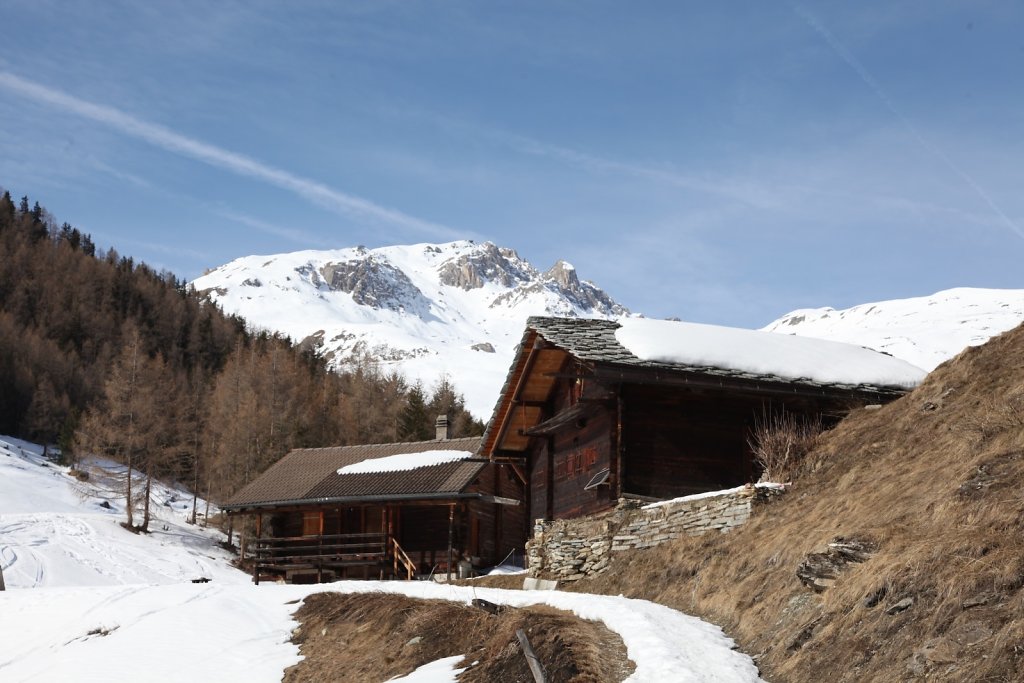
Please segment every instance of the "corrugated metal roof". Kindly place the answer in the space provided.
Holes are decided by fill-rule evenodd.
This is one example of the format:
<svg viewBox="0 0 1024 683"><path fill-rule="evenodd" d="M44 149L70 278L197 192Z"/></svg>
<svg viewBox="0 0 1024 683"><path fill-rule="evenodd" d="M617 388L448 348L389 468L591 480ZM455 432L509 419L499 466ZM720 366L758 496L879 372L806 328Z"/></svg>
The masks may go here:
<svg viewBox="0 0 1024 683"><path fill-rule="evenodd" d="M232 497L223 507L229 510L328 498L377 498L390 495L406 498L413 495L435 496L441 494L457 494L467 486L486 464L478 461L458 461L395 472L337 475L337 469L362 461L396 455L441 450L455 450L477 453L482 437L467 437L458 439L304 449L293 450Z"/></svg>
<svg viewBox="0 0 1024 683"><path fill-rule="evenodd" d="M378 473L350 474L339 475L331 473L309 491L304 497L315 499L356 498L364 496L385 496L390 495L407 496L421 494L459 494L479 473L487 463L479 460L464 460L450 462L403 471Z"/></svg>

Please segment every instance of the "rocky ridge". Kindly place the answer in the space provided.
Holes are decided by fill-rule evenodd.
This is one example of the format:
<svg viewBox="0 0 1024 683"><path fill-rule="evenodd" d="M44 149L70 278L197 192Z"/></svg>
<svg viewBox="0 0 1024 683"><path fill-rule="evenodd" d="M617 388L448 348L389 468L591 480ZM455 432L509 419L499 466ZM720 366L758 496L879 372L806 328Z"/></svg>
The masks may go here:
<svg viewBox="0 0 1024 683"><path fill-rule="evenodd" d="M230 313L242 314L249 322L319 348L335 366L343 366L369 354L387 371L396 370L429 386L445 374L465 394L468 407L480 418L488 417L527 319L531 314L615 319L630 312L593 283L580 279L574 266L561 259L545 272L536 268L514 250L489 242L477 243L465 240L442 244L423 244L368 249L364 247L241 258L211 270L192 284Z"/></svg>

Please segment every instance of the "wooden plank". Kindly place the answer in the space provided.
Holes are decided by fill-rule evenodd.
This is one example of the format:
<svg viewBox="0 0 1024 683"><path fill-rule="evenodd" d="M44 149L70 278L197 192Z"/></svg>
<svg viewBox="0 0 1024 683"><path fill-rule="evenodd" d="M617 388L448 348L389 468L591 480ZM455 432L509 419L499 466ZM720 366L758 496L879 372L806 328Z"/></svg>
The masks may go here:
<svg viewBox="0 0 1024 683"><path fill-rule="evenodd" d="M535 683L546 683L546 679L543 668L539 659L529 642L525 632L521 628L516 630L516 635L521 645L529 667L534 679Z"/></svg>
<svg viewBox="0 0 1024 683"><path fill-rule="evenodd" d="M481 495L480 499L482 502L503 505L517 506L521 504L521 501L515 499L498 496L488 495Z"/></svg>

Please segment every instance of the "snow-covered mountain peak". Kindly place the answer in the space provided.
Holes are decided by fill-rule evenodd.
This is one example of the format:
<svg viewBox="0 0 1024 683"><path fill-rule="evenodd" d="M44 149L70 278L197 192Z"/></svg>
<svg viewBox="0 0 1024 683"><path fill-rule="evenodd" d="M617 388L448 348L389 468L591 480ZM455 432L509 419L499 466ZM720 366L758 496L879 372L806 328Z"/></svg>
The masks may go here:
<svg viewBox="0 0 1024 683"><path fill-rule="evenodd" d="M421 244L370 249L360 247L241 258L206 273L192 284L231 313L238 313L254 325L316 344L337 367L367 353L429 387L446 373L466 398L468 408L481 418L489 414L529 315L549 315L612 318L630 313L593 283L579 278L573 265L561 260L543 273L512 249L491 243L462 240L440 244Z"/></svg>

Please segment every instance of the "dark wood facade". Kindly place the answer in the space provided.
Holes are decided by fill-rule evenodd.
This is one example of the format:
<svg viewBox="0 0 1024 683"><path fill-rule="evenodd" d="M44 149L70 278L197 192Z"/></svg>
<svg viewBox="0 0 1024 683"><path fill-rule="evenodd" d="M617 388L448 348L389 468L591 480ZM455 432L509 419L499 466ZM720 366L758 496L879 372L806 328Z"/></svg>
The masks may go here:
<svg viewBox="0 0 1024 683"><path fill-rule="evenodd" d="M748 441L757 421L778 413L821 418L825 424L835 421L853 405L891 400L904 391L862 387L839 387L787 381L772 377L731 376L638 361L616 344L613 321L531 319L480 451L495 462L523 468L528 473L529 489L526 496L528 520L576 518L613 508L619 498L662 499L734 487L759 478Z"/></svg>
<svg viewBox="0 0 1024 683"><path fill-rule="evenodd" d="M281 577L294 582L332 580L342 578L412 578L423 575L455 573L466 563L477 569L500 563L511 551L521 549L525 541L526 511L521 503L526 489L515 468L466 457L479 447L480 438L426 442L298 450L288 454L223 507L230 514L252 518L247 542L255 579ZM396 455L411 463L419 453L440 450L464 451L465 456L446 462L396 471L363 467L363 463ZM354 471L345 471L346 466L361 463Z"/></svg>

